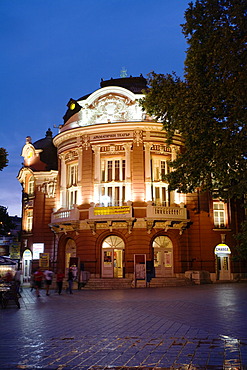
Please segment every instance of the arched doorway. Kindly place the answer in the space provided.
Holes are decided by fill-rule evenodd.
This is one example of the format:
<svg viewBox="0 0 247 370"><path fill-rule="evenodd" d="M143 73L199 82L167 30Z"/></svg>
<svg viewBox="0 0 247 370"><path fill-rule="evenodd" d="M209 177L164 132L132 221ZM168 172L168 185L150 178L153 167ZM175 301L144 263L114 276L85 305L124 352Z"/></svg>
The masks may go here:
<svg viewBox="0 0 247 370"><path fill-rule="evenodd" d="M153 241L152 245L153 249L154 262L155 274L156 277L169 277L173 276L173 246L171 240L166 236L160 235L162 236L157 236Z"/></svg>
<svg viewBox="0 0 247 370"><path fill-rule="evenodd" d="M115 278L124 278L124 251L125 245L123 239L116 235L112 235L107 237L103 240L102 247L102 277Z"/></svg>
<svg viewBox="0 0 247 370"><path fill-rule="evenodd" d="M65 246L65 267L66 271L68 271L70 262L70 258L75 257L76 257L76 244L74 240L72 239L68 239Z"/></svg>
<svg viewBox="0 0 247 370"><path fill-rule="evenodd" d="M31 277L31 272L32 258L32 254L31 250L27 249L26 249L23 254L22 261L23 277L23 281L25 282L29 282Z"/></svg>
<svg viewBox="0 0 247 370"><path fill-rule="evenodd" d="M216 259L216 279L219 280L229 280L231 279L230 260L229 256L230 258L231 251L229 247L226 244L222 243L223 244L219 244L216 246L214 251Z"/></svg>

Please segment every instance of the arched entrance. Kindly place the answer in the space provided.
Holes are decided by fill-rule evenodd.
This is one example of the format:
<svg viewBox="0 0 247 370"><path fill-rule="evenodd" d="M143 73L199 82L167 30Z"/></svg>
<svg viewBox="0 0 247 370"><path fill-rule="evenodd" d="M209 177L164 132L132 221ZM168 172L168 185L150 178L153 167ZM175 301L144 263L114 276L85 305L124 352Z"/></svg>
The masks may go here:
<svg viewBox="0 0 247 370"><path fill-rule="evenodd" d="M123 239L116 235L112 235L107 237L103 240L102 247L102 277L115 278L124 278L124 251L125 245Z"/></svg>
<svg viewBox="0 0 247 370"><path fill-rule="evenodd" d="M66 272L69 268L70 258L75 257L76 257L76 244L74 240L72 239L68 239L65 246L65 266Z"/></svg>
<svg viewBox="0 0 247 370"><path fill-rule="evenodd" d="M231 252L230 248L225 244L221 243L223 244L219 244L216 246L214 251L216 259L216 279L219 280L229 280L231 279L230 262L229 255L230 257Z"/></svg>
<svg viewBox="0 0 247 370"><path fill-rule="evenodd" d="M154 259L155 277L169 277L173 276L173 246L171 240L166 236L160 235L162 236L158 236L154 239L152 244L153 250Z"/></svg>
<svg viewBox="0 0 247 370"><path fill-rule="evenodd" d="M22 260L23 259L22 263L23 275L23 281L25 282L29 282L31 277L31 272L32 258L32 254L31 250L27 249L26 249L23 254Z"/></svg>

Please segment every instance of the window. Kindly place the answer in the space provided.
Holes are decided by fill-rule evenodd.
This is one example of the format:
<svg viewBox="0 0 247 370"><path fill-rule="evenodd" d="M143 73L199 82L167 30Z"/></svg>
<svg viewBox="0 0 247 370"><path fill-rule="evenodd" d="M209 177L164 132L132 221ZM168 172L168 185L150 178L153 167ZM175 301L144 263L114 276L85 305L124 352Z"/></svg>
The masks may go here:
<svg viewBox="0 0 247 370"><path fill-rule="evenodd" d="M125 201L125 169L126 163L124 159L119 158L113 159L101 159L101 183L98 191L99 197L95 197L95 203L99 203L105 206L121 206Z"/></svg>
<svg viewBox="0 0 247 370"><path fill-rule="evenodd" d="M29 179L28 186L28 193L29 195L33 195L34 193L34 178L33 176Z"/></svg>
<svg viewBox="0 0 247 370"><path fill-rule="evenodd" d="M77 186L78 176L78 164L73 164L68 166L68 176L67 180L68 187L75 186Z"/></svg>
<svg viewBox="0 0 247 370"><path fill-rule="evenodd" d="M213 204L213 208L214 226L217 228L225 228L226 226L226 215L225 204L222 202L214 202Z"/></svg>
<svg viewBox="0 0 247 370"><path fill-rule="evenodd" d="M74 205L78 203L78 164L76 164L75 163L67 166L67 207L70 209L72 209Z"/></svg>
<svg viewBox="0 0 247 370"><path fill-rule="evenodd" d="M27 221L26 228L27 232L31 232L32 231L33 221L33 210L28 210L27 215Z"/></svg>
<svg viewBox="0 0 247 370"><path fill-rule="evenodd" d="M164 160L157 159L153 159L152 162L152 171L153 181L164 181L164 176L168 173L168 169L167 162Z"/></svg>
<svg viewBox="0 0 247 370"><path fill-rule="evenodd" d="M165 185L159 185L154 187L153 196L155 205L160 206L168 206L169 204L168 187Z"/></svg>

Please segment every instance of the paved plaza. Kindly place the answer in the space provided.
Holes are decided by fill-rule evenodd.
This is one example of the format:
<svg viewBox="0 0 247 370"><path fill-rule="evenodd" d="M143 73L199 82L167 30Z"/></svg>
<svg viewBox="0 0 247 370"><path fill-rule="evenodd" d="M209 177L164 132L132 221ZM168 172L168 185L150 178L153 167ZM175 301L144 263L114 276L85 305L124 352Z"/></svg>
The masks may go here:
<svg viewBox="0 0 247 370"><path fill-rule="evenodd" d="M247 283L216 284L178 287L96 291L76 291L71 295L64 292L60 297L54 290L49 297L42 290L40 299L28 288L23 289L20 310L13 304L4 309L0 309L1 338L0 347L0 369L121 369L247 369Z"/></svg>

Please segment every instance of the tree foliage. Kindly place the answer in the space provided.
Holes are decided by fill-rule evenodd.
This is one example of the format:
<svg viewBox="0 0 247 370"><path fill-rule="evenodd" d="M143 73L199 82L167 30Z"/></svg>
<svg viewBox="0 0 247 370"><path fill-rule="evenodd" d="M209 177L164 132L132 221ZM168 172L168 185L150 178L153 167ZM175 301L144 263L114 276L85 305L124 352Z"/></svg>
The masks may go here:
<svg viewBox="0 0 247 370"><path fill-rule="evenodd" d="M247 82L246 74L247 46L247 3L243 0L199 0L189 4L185 14L185 23L181 26L189 46L186 54L184 79L179 78L175 75L150 73L148 81L150 88L142 103L145 110L163 123L164 129L168 132L168 142L178 129L184 140L185 150L178 154L177 159L171 163L173 170L168 176L171 191L177 189L182 192L193 192L196 188L207 189L213 191L217 190L217 196L226 199L234 197L240 197L247 192L247 106L246 102Z"/></svg>
<svg viewBox="0 0 247 370"><path fill-rule="evenodd" d="M7 208L3 206L0 206L0 235L5 236L9 235L9 231L10 232L12 228L13 230L15 226L11 219L11 218L8 213Z"/></svg>
<svg viewBox="0 0 247 370"><path fill-rule="evenodd" d="M3 148L0 148L0 171L2 171L5 166L6 168L8 161L7 157L8 155L7 151Z"/></svg>

